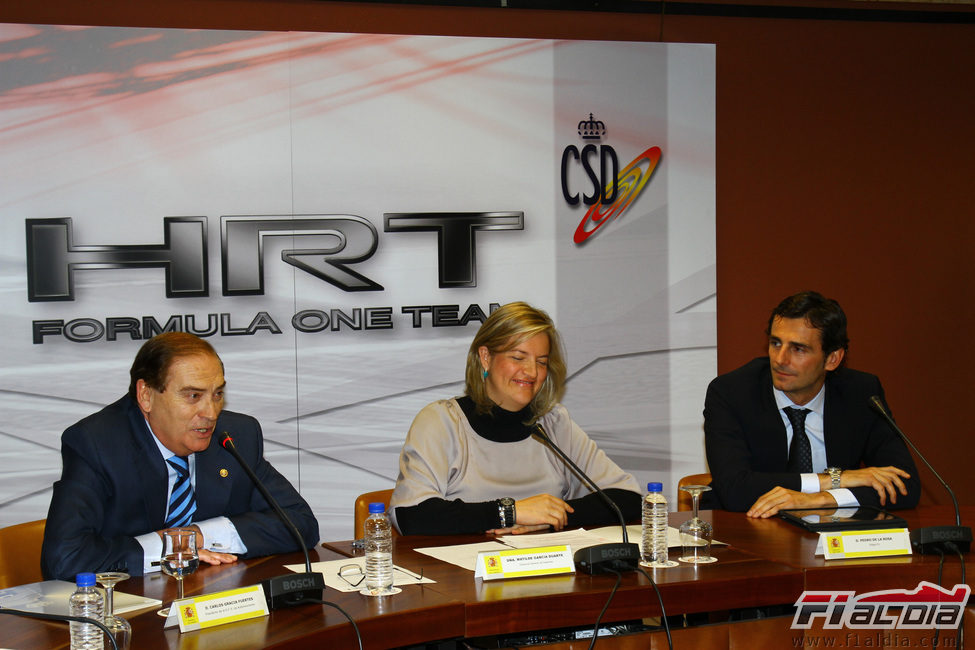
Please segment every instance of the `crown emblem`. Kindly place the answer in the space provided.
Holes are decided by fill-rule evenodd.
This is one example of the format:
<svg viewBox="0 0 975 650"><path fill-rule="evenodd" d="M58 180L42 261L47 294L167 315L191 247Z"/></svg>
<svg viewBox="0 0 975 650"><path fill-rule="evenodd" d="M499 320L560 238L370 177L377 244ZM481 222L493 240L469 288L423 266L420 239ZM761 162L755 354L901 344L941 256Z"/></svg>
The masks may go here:
<svg viewBox="0 0 975 650"><path fill-rule="evenodd" d="M601 120L595 120L591 112L588 120L583 120L578 123L578 134L585 140L600 140L606 133L606 126Z"/></svg>

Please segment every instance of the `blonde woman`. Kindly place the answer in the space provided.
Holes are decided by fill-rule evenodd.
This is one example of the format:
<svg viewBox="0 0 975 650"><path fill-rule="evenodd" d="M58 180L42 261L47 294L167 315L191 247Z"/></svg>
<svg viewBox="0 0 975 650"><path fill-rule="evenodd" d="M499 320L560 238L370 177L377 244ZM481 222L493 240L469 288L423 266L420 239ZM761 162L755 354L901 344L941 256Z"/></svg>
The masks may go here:
<svg viewBox="0 0 975 650"><path fill-rule="evenodd" d="M415 417L400 456L399 475L389 508L394 522L402 534L522 533L537 530L616 523L615 514L550 450L530 435L539 427L617 503L628 521L640 517L641 491L634 478L619 467L574 423L560 401L564 393L566 372L560 337L548 314L521 301L502 306L485 320L470 346L467 359L464 396L432 402Z"/></svg>

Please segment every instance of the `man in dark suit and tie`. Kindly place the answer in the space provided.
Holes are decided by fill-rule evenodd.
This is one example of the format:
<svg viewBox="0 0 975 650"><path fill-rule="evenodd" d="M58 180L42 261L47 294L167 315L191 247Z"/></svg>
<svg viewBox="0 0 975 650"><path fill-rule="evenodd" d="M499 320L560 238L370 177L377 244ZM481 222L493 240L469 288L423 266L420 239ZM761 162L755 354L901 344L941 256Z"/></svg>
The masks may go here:
<svg viewBox="0 0 975 650"><path fill-rule="evenodd" d="M45 578L73 580L77 573L87 571L125 571L136 576L152 570L151 563L159 559L162 544L160 531L171 526L192 526L197 532L200 560L210 564L232 563L239 555L258 556L299 550L295 540L231 454L214 439L214 433L229 432L239 452L298 528L308 548L318 542L318 523L306 502L288 481L264 459L261 427L253 417L223 410L225 385L223 364L209 343L189 333L172 332L159 335L144 344L132 364L128 395L68 428L62 436L62 476L54 485L42 550L42 568Z"/></svg>
<svg viewBox="0 0 975 650"><path fill-rule="evenodd" d="M842 367L848 344L845 315L838 303L815 292L804 292L784 299L773 311L768 324L768 354L713 380L708 387L704 409L706 454L712 477L713 495L720 507L758 517L770 517L781 509L868 505L894 507L915 507L921 489L912 457L898 434L870 407L869 398L875 395L884 400L883 389L877 376Z"/></svg>

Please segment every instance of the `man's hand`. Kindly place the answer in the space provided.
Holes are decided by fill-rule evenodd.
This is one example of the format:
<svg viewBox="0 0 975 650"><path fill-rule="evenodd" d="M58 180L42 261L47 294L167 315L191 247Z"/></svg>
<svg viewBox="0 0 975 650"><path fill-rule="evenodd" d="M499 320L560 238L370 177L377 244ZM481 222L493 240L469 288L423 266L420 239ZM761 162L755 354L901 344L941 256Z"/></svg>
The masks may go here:
<svg viewBox="0 0 975 650"><path fill-rule="evenodd" d="M198 557L200 561L212 565L229 564L237 561L237 556L232 554L217 552L204 548L205 543L203 533L198 525L194 524L186 527L196 532L196 540L198 552ZM163 531L156 531L161 539L163 536Z"/></svg>
<svg viewBox="0 0 975 650"><path fill-rule="evenodd" d="M787 509L833 507L837 505L835 500L828 492L804 493L777 486L759 498L747 512L747 517L766 518L773 516L780 510Z"/></svg>
<svg viewBox="0 0 975 650"><path fill-rule="evenodd" d="M567 503L561 499L547 494L543 494L516 501L515 506L516 526L533 525L543 524L551 527L557 531L565 527L568 513L574 512L573 508Z"/></svg>
<svg viewBox="0 0 975 650"><path fill-rule="evenodd" d="M201 547L198 551L199 561L212 565L229 564L237 561L237 556L232 554L215 552Z"/></svg>
<svg viewBox="0 0 975 650"><path fill-rule="evenodd" d="M841 475L841 488L848 488L866 486L872 487L877 491L881 505L886 505L887 499L893 504L897 502L897 493L907 496L907 489L902 478L911 478L909 473L896 467L889 466L885 467L866 467L854 470L844 470Z"/></svg>
<svg viewBox="0 0 975 650"><path fill-rule="evenodd" d="M198 549L203 548L205 545L204 535L201 528L196 524L191 524L181 528L190 530L196 533L196 544ZM164 529L155 531L158 536L162 539L164 539L164 533L166 529Z"/></svg>

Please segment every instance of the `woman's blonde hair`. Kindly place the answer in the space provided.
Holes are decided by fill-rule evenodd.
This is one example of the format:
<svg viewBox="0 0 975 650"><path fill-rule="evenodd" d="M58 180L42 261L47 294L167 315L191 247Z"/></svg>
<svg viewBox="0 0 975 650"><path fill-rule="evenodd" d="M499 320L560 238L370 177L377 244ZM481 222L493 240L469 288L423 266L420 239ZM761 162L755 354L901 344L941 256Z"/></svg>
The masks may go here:
<svg viewBox="0 0 975 650"><path fill-rule="evenodd" d="M547 313L522 302L514 302L505 305L493 312L483 323L471 343L468 354L465 375L466 387L465 392L475 403L479 413L487 413L494 404L487 394L486 382L478 351L484 345L492 355L510 350L525 341L539 334L547 335L550 345L546 377L539 391L531 402L532 418L529 424L533 423L548 412L561 400L565 390L566 368L560 335Z"/></svg>

